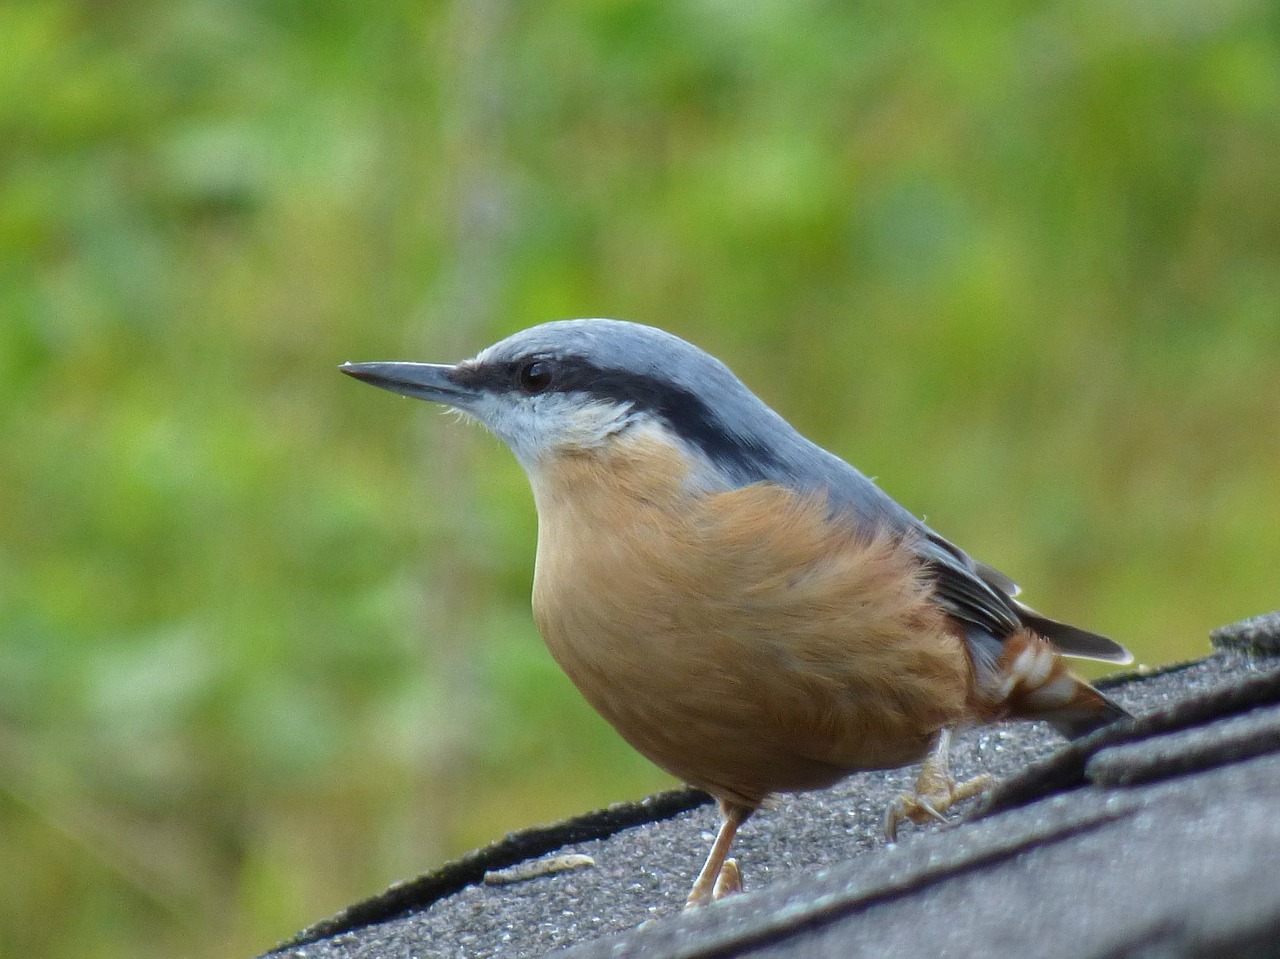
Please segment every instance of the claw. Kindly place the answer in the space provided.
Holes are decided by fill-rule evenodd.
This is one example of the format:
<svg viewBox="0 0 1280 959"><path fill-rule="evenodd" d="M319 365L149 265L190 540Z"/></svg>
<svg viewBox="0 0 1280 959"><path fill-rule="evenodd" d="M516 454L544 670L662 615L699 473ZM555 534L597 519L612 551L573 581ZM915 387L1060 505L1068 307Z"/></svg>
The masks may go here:
<svg viewBox="0 0 1280 959"><path fill-rule="evenodd" d="M930 803L922 797L917 797L916 809L934 818L938 821L944 824L949 820L940 812Z"/></svg>
<svg viewBox="0 0 1280 959"><path fill-rule="evenodd" d="M961 783L955 783L949 772L950 731L944 729L939 735L935 748L926 759L917 778L913 793L906 793L898 797L887 809L884 827L886 839L890 844L896 842L898 826L906 819L922 824L931 818L943 823L948 822L944 814L953 804L986 791L993 781L991 776L984 774Z"/></svg>
<svg viewBox="0 0 1280 959"><path fill-rule="evenodd" d="M897 827L907 816L906 805L909 795L903 794L891 804L886 811L884 826L884 833L886 842L891 845L897 842Z"/></svg>
<svg viewBox="0 0 1280 959"><path fill-rule="evenodd" d="M903 793L887 809L884 827L886 842L896 843L898 826L906 819L922 824L929 816L944 824L949 821L933 804L919 794ZM951 803L943 803L944 808Z"/></svg>

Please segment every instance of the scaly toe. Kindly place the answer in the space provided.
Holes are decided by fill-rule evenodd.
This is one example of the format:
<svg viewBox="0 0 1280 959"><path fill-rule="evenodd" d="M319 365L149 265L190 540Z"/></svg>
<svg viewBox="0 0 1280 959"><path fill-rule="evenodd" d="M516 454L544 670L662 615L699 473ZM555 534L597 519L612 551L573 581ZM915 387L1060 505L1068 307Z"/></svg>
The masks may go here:
<svg viewBox="0 0 1280 959"><path fill-rule="evenodd" d="M960 783L952 783L951 790L951 803L956 803L972 797L986 793L995 783L994 777L988 774L982 774Z"/></svg>
<svg viewBox="0 0 1280 959"><path fill-rule="evenodd" d="M742 892L743 887L742 876L736 859L731 858L726 860L716 881L712 896L713 900L719 900L727 896Z"/></svg>

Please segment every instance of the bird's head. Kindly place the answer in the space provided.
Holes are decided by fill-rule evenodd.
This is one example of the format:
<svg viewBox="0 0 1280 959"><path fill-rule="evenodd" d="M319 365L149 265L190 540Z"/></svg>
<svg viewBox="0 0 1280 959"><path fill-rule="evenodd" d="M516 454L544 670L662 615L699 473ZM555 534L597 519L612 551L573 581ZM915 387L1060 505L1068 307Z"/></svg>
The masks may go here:
<svg viewBox="0 0 1280 959"><path fill-rule="evenodd" d="M455 365L402 362L346 363L340 370L358 379L396 393L441 403L481 422L509 446L531 476L551 459L565 453L598 450L643 433L661 438L677 448L704 485L724 486L750 480L776 458L775 442L793 431L739 381L723 363L678 337L655 328L617 320L585 319L551 322L523 330Z"/></svg>

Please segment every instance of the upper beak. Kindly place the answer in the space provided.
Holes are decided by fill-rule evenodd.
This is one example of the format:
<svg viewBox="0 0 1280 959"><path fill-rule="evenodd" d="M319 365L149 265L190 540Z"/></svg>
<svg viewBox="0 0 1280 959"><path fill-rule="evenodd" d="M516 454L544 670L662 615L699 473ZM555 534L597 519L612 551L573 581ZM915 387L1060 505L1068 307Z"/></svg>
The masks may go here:
<svg viewBox="0 0 1280 959"><path fill-rule="evenodd" d="M347 362L338 367L341 372L374 386L400 394L450 405L462 405L476 395L474 391L455 382L452 377L456 367L450 365L409 362L379 362L353 363Z"/></svg>

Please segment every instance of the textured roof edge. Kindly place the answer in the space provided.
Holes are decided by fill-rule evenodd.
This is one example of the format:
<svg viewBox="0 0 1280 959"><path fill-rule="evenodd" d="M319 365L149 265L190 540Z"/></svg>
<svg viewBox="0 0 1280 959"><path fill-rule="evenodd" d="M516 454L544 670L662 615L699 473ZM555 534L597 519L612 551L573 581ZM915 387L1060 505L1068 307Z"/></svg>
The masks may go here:
<svg viewBox="0 0 1280 959"><path fill-rule="evenodd" d="M1120 721L1065 745L1047 759L1031 765L1022 773L997 785L972 818L981 818L1000 811L1026 805L1045 797L1085 785L1089 760L1102 750L1175 732L1246 712L1256 707L1280 702L1280 670L1273 670L1230 687L1195 697L1135 718ZM1164 671L1171 672L1194 664L1189 663ZM1213 655L1241 655L1226 650Z"/></svg>
<svg viewBox="0 0 1280 959"><path fill-rule="evenodd" d="M468 886L481 882L486 872L505 868L549 853L569 844L605 838L628 828L672 817L682 812L710 803L712 798L700 790L684 788L659 793L637 801L614 804L558 823L521 830L414 879L396 883L383 892L346 908L332 917L317 922L276 946L273 952L311 943L359 928L393 919L411 910L422 910Z"/></svg>
<svg viewBox="0 0 1280 959"><path fill-rule="evenodd" d="M1216 649L1229 649L1261 654L1280 655L1280 610L1255 616L1211 631L1211 642Z"/></svg>

